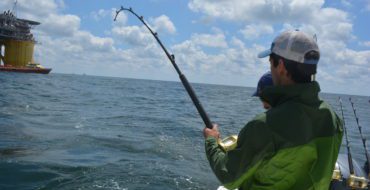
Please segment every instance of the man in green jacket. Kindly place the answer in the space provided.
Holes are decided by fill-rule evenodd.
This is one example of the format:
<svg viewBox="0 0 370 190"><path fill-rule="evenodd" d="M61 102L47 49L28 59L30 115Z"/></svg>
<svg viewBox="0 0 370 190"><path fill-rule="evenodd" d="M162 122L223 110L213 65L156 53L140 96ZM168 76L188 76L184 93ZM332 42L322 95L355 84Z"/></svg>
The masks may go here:
<svg viewBox="0 0 370 190"><path fill-rule="evenodd" d="M260 58L269 56L270 68L274 85L263 90L260 97L270 103L271 109L258 115L244 126L238 135L237 145L235 149L226 152L221 149L218 143L220 136L216 123L212 129L204 128L206 154L212 169L224 186L229 189L258 190L328 190L333 170L338 154L342 139L342 122L328 104L318 98L318 94L320 90L319 84L314 80L320 55L318 46L313 38L300 31L288 31L281 34L274 39L270 49L259 54Z"/></svg>

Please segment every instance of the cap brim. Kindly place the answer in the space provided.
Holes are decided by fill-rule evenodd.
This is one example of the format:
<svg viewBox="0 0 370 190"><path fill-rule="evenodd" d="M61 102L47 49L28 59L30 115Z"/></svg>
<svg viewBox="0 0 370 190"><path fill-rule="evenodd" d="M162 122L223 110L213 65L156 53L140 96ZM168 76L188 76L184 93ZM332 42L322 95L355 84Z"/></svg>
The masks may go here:
<svg viewBox="0 0 370 190"><path fill-rule="evenodd" d="M263 51L258 54L258 58L264 58L268 56L272 53L270 49Z"/></svg>

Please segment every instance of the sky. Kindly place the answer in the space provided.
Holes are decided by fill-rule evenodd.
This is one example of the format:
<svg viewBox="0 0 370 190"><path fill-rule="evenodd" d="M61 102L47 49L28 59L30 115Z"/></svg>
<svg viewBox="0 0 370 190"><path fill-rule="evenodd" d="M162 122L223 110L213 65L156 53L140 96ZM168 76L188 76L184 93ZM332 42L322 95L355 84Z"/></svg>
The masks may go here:
<svg viewBox="0 0 370 190"><path fill-rule="evenodd" d="M268 58L260 59L256 57L259 52L269 48L273 39L283 31L298 29L310 35L316 35L321 55L316 79L320 84L322 92L370 96L370 29L369 25L370 13L370 0L201 0L90 0L18 0L15 10L18 17L42 22L32 30L37 41L35 49L35 61L53 69L53 73L65 73L159 80L180 81L173 67L156 41L138 19L128 12L122 12L115 23L113 19L115 12L120 6L131 7L138 14L143 16L145 20L154 30L170 53L175 55L176 63L191 83L204 83L255 87L259 78L270 68ZM13 9L14 0L0 0L0 10Z"/></svg>

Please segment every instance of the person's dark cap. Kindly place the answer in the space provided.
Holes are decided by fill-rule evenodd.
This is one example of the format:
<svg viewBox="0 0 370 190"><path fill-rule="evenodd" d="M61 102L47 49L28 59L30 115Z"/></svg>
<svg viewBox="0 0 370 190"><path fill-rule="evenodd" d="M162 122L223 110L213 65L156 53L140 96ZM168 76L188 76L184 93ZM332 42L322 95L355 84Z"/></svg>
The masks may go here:
<svg viewBox="0 0 370 190"><path fill-rule="evenodd" d="M256 96L259 97L263 89L269 86L272 86L273 84L273 82L271 72L268 72L266 73L259 79L256 91L255 92L252 96Z"/></svg>

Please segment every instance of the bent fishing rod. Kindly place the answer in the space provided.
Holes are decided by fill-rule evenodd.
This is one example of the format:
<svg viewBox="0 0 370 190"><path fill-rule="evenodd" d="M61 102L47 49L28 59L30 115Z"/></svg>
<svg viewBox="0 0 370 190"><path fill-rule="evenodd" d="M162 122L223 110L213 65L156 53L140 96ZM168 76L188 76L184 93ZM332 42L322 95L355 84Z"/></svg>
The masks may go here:
<svg viewBox="0 0 370 190"><path fill-rule="evenodd" d="M348 140L347 129L345 125L344 112L343 114L342 101L340 97L339 96L339 100L341 111L343 122L343 126L345 135L347 151L348 163L351 176L352 175L354 175L354 170L352 156L350 150L349 142Z"/></svg>
<svg viewBox="0 0 370 190"><path fill-rule="evenodd" d="M360 124L359 123L359 119L357 115L356 110L354 107L354 103L352 101L350 97L349 100L351 104L353 111L356 121L360 134L360 136L362 140L364 149L365 149L365 154L367 163L367 167L364 169L366 169L368 174L368 178L370 178L370 173L369 175L370 169L370 163L369 161L370 157L367 149L366 142L366 137L365 139L362 132L362 128Z"/></svg>
<svg viewBox="0 0 370 190"><path fill-rule="evenodd" d="M180 79L187 92L201 117L206 127L211 129L213 128L212 123L196 95L195 92L185 76L181 71L177 65L175 61L175 56L172 54L170 54L162 43L158 36L157 32L153 32L153 31L147 24L144 20L143 16L140 16L134 12L132 8L124 8L122 5L120 9L116 11L116 15L115 16L114 21L116 21L117 17L121 11L128 11L134 15L141 21L154 37L161 47L174 67L179 76Z"/></svg>

